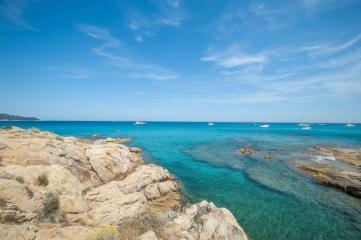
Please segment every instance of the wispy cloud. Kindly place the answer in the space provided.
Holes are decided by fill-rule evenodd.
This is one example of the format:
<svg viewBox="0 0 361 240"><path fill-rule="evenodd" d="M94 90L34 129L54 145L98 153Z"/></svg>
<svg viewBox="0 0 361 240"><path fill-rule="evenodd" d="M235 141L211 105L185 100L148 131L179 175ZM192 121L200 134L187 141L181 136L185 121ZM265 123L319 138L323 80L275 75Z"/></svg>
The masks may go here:
<svg viewBox="0 0 361 240"><path fill-rule="evenodd" d="M231 68L238 67L244 65L258 64L258 65L262 66L266 61L266 57L263 53L253 55L249 55L242 52L238 46L232 46L225 49L219 51L209 50L208 51L208 52L205 56L201 58L202 61L209 62L213 62L218 65L227 68Z"/></svg>
<svg viewBox="0 0 361 240"><path fill-rule="evenodd" d="M3 20L6 24L17 27L22 29L35 31L37 29L27 22L24 18L24 13L29 5L35 1L17 0L3 0L0 4L0 19L4 19Z"/></svg>
<svg viewBox="0 0 361 240"><path fill-rule="evenodd" d="M341 1L337 0L299 0L299 4L301 7L301 9L303 9L307 11L309 13L325 10L334 8L341 7L346 5L351 4L358 1L359 0L345 0Z"/></svg>
<svg viewBox="0 0 361 240"><path fill-rule="evenodd" d="M333 44L325 44L312 45L304 46L297 48L294 50L295 52L300 51L310 52L312 55L316 55L327 54L338 52L344 50L353 46L361 41L361 33L351 39L341 43Z"/></svg>
<svg viewBox="0 0 361 240"><path fill-rule="evenodd" d="M122 42L116 38L106 29L91 25L83 24L79 25L79 29L88 35L88 36L101 41L101 44L93 49L94 53L103 58L107 60L112 65L116 67L125 71L127 76L133 78L156 80L169 80L174 79L178 77L178 75L169 70L164 67L138 60L138 58L130 55L130 52Z"/></svg>
<svg viewBox="0 0 361 240"><path fill-rule="evenodd" d="M221 79L225 82L232 83L235 89L241 87L249 90L250 92L246 94L235 91L231 95L215 98L205 98L209 101L214 101L220 103L260 103L289 100L297 100L300 96L315 100L326 96L343 97L353 94L361 94L361 48L358 44L361 39L360 34L352 38L340 43L334 43L315 45L312 47L287 47L270 49L245 57L239 47L235 49L233 45L223 51L209 53L201 60L214 62L220 68L219 72Z"/></svg>
<svg viewBox="0 0 361 240"><path fill-rule="evenodd" d="M136 36L135 39L138 42L142 42L146 38L154 36L159 29L163 26L179 26L182 22L185 16L185 11L182 7L182 4L180 0L160 0L153 2L155 9L152 14L142 12L138 10L134 10L129 13L127 13L129 21L128 26L132 31L134 31Z"/></svg>

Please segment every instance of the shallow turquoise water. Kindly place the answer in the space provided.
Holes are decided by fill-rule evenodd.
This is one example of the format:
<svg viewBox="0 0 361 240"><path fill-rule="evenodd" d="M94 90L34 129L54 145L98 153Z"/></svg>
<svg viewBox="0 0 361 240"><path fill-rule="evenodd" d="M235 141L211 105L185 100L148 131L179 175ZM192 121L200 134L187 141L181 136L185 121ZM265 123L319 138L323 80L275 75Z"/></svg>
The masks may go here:
<svg viewBox="0 0 361 240"><path fill-rule="evenodd" d="M136 126L129 122L0 122L0 126L14 125L26 128L33 127L54 132L61 135L83 137L99 134L103 137L131 136L133 140L130 144L144 148L145 159L155 162L169 169L184 184L184 191L188 201L195 202L204 199L215 202L217 206L227 207L232 211L251 239L361 239L361 200L355 198L333 189L319 185L293 167L296 162L315 161L315 156L309 149L315 145L327 145L345 147L361 148L361 125L349 129L342 124L313 125L311 131L303 130L296 124L271 124L270 128L264 129L248 123L218 123L212 127L204 123L162 123L152 122L146 125ZM251 157L239 156L236 150L242 147L250 147L257 150L257 154ZM269 162L263 157L270 152L275 158Z"/></svg>

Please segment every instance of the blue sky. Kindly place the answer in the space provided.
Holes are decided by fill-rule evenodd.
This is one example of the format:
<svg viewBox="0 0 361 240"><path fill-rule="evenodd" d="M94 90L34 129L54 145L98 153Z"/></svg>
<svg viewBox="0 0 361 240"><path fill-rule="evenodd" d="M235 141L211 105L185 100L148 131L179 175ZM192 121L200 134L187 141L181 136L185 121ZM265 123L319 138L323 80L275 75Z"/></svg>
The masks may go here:
<svg viewBox="0 0 361 240"><path fill-rule="evenodd" d="M231 1L201 0L98 1L0 0L0 112L32 116L52 120L125 120L228 121L293 121L330 122L361 122L361 0Z"/></svg>

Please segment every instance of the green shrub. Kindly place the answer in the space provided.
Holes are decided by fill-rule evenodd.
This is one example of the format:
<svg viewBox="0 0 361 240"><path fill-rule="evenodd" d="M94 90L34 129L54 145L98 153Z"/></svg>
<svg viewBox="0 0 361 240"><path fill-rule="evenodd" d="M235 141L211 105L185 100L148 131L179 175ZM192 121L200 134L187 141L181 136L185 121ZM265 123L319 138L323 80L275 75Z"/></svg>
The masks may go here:
<svg viewBox="0 0 361 240"><path fill-rule="evenodd" d="M117 227L112 225L107 225L109 226L105 226L97 228L94 233L93 233L88 236L87 236L86 240L120 240L120 236L119 231Z"/></svg>
<svg viewBox="0 0 361 240"><path fill-rule="evenodd" d="M59 210L59 202L58 197L56 194L52 193L47 193L44 200L43 201L43 208L41 212L39 214L37 220L41 222L52 222L50 223L62 222L65 220Z"/></svg>
<svg viewBox="0 0 361 240"><path fill-rule="evenodd" d="M15 180L20 183L24 183L24 181L23 177L19 176L16 176Z"/></svg>
<svg viewBox="0 0 361 240"><path fill-rule="evenodd" d="M48 181L48 177L44 174L40 175L39 174L37 181L37 185L40 186L47 186L49 182Z"/></svg>
<svg viewBox="0 0 361 240"><path fill-rule="evenodd" d="M13 129L12 128L12 126L5 126L3 127L2 128L2 129L7 130Z"/></svg>

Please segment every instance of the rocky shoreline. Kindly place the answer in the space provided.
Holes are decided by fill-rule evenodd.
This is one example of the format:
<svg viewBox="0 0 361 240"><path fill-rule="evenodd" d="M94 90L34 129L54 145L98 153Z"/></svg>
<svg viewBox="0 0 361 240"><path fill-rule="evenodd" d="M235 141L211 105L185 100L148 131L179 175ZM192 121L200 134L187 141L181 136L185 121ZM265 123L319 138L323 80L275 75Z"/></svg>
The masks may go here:
<svg viewBox="0 0 361 240"><path fill-rule="evenodd" d="M62 137L49 132L32 129L28 130L12 127L0 129L0 239L84 239L88 240L103 239L134 239L147 240L184 239L195 240L218 239L247 240L247 236L234 217L227 209L217 208L214 204L203 201L197 204L183 205L180 183L165 169L153 164L145 164L141 155L141 149L122 145L122 139L106 139L90 141L69 137Z"/></svg>
<svg viewBox="0 0 361 240"><path fill-rule="evenodd" d="M307 174L311 176L318 182L324 185L336 188L348 194L361 199L361 153L359 150L351 149L346 149L330 147L320 147L316 146L313 150L315 153L333 160L331 161L325 161L320 163L304 164L298 164L297 167Z"/></svg>

